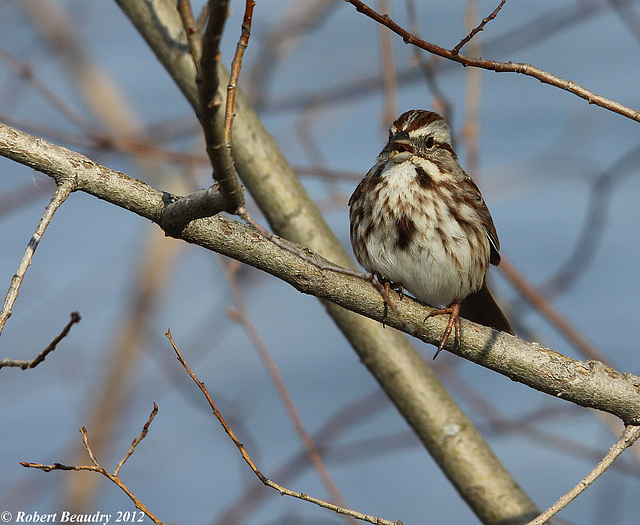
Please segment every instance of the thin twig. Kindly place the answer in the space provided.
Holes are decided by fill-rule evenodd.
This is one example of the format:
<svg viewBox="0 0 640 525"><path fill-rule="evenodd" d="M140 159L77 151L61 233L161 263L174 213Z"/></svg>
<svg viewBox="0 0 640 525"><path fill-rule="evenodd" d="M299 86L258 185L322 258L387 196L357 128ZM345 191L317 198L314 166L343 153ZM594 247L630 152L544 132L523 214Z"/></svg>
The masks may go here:
<svg viewBox="0 0 640 525"><path fill-rule="evenodd" d="M611 448L607 454L589 474L584 478L570 491L564 495L548 509L526 525L542 525L566 506L589 487L601 474L605 472L618 457L640 437L640 426L627 425L617 442Z"/></svg>
<svg viewBox="0 0 640 525"><path fill-rule="evenodd" d="M186 35L189 49L195 65L197 74L199 74L200 64L202 53L202 35L201 35L194 17L190 0L177 0L177 6Z"/></svg>
<svg viewBox="0 0 640 525"><path fill-rule="evenodd" d="M483 30L485 25L496 17L498 13L506 2L506 0L502 0L495 10L487 17L482 20L480 24L473 29L468 35L459 42L459 44L454 47L451 52L454 57L458 55L462 47L467 43L479 32Z"/></svg>
<svg viewBox="0 0 640 525"><path fill-rule="evenodd" d="M343 514L367 522L382 525L402 525L401 521L394 522L380 518L368 515L315 498L303 493L296 492L288 489L272 481L263 475L248 454L243 444L241 443L225 420L212 399L204 383L200 381L187 364L173 339L169 329L165 335L169 340L176 354L178 360L201 391L207 400L214 416L216 417L229 437L233 442L244 460L261 482L265 485L277 490L281 495L285 495L313 503L321 507L329 509L339 514Z"/></svg>
<svg viewBox="0 0 640 525"><path fill-rule="evenodd" d="M227 262L220 257L221 264L235 303L234 317L245 329L264 365L274 385L284 407L304 448L310 462L327 490L335 502L341 506L346 507L345 501L322 459L312 438L306 429L299 412L289 392L276 362L271 355L267 347L251 319L237 276L237 271L242 265L235 261Z"/></svg>
<svg viewBox="0 0 640 525"><path fill-rule="evenodd" d="M247 47L251 32L252 17L255 4L255 0L246 0L245 9L242 26L242 30L231 66L230 74L227 89L227 95L225 112L224 131L225 147L231 149L231 131L234 114L235 95L237 90L237 84L244 54Z"/></svg>
<svg viewBox="0 0 640 525"><path fill-rule="evenodd" d="M7 321L12 314L13 306L18 296L20 288L28 268L31 264L36 249L55 213L75 188L75 179L70 177L62 183L58 184L49 204L46 208L44 213L31 238L28 243L23 257L16 272L13 277L7 293L3 307L0 313L0 335Z"/></svg>
<svg viewBox="0 0 640 525"><path fill-rule="evenodd" d="M154 407L151 413L140 434L133 440L128 452L118 464L115 469L113 475L118 476L120 470L125 463L133 453L138 444L145 438L148 432L151 423L157 414L158 412L158 406L154 401Z"/></svg>
<svg viewBox="0 0 640 525"><path fill-rule="evenodd" d="M220 118L219 112L222 104L222 97L219 91L220 81L218 71L220 56L220 41L222 37L222 33L229 11L228 0L220 0L211 4L208 21L203 35L200 74L197 78L197 82L200 101L200 112L198 116L202 126L205 137L206 147L213 169L213 177L220 183L220 188L227 202L227 211L234 213L244 207L244 192L236 173L233 159L229 148L225 141L224 126L225 118Z"/></svg>
<svg viewBox="0 0 640 525"><path fill-rule="evenodd" d="M89 444L88 440L88 436L87 432L86 427L82 427L80 430L81 434L82 432L83 443L88 453L91 460L95 467L101 468L99 463Z"/></svg>
<svg viewBox="0 0 640 525"><path fill-rule="evenodd" d="M417 46L433 54L458 62L463 65L477 67L497 72L514 72L535 78L542 82L564 90L584 99L590 104L594 104L631 119L640 122L640 110L630 108L619 103L601 96L571 81L565 80L544 70L535 67L528 63L500 62L477 58L468 57L460 54L454 55L452 51L423 40L410 33L392 20L388 15L378 13L359 0L344 0L356 7L357 11L384 25L403 38L404 42Z"/></svg>
<svg viewBox="0 0 640 525"><path fill-rule="evenodd" d="M68 324L64 327L61 333L37 356L32 360L13 360L7 358L0 360L0 368L5 367L18 367L24 370L34 368L42 362L43 362L48 355L50 353L54 350L59 342L68 335L73 324L80 322L81 318L78 312L71 312L71 319Z"/></svg>
<svg viewBox="0 0 640 525"><path fill-rule="evenodd" d="M134 439L130 448L125 457L121 460L113 474L110 473L102 467L95 456L89 443L87 431L85 427L80 428L84 445L93 465L81 465L75 466L58 463L50 464L42 464L27 462L20 462L20 465L26 468L35 468L47 472L55 470L74 471L85 471L98 472L107 478L120 488L131 500L137 508L150 518L157 525L164 525L131 491L121 480L119 476L119 470L126 461L133 453L136 447L146 435L150 424L157 413L158 407L154 402L154 407L140 435Z"/></svg>

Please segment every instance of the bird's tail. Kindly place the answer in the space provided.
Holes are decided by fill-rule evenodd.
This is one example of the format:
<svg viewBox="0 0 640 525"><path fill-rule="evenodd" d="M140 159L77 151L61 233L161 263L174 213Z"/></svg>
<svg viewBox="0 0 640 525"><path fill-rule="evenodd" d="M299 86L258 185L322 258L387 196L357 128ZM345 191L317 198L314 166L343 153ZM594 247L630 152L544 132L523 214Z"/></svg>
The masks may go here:
<svg viewBox="0 0 640 525"><path fill-rule="evenodd" d="M514 333L510 323L496 301L485 282L482 288L477 292L466 297L461 303L460 316L483 325L492 327L497 330L509 333L513 335Z"/></svg>

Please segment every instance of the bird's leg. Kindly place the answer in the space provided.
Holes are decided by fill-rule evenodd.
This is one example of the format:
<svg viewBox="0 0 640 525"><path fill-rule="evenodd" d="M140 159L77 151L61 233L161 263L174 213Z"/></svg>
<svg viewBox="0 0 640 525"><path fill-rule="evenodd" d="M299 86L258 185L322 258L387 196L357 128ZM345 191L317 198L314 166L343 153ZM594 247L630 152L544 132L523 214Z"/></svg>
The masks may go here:
<svg viewBox="0 0 640 525"><path fill-rule="evenodd" d="M402 284L393 282L376 273L373 277L377 281L378 285L376 287L382 296L384 305L384 311L382 323L384 327L387 316L389 305L395 313L396 309L395 306L390 297L390 290L392 289L398 292L401 300L404 296L404 292Z"/></svg>
<svg viewBox="0 0 640 525"><path fill-rule="evenodd" d="M425 317L425 321L429 318L438 315L449 314L449 320L442 339L438 347L438 349L433 358L434 360L436 358L443 348L455 324L455 340L454 344L457 348L460 344L461 337L460 312L460 301L455 300L445 308L433 310L430 314Z"/></svg>

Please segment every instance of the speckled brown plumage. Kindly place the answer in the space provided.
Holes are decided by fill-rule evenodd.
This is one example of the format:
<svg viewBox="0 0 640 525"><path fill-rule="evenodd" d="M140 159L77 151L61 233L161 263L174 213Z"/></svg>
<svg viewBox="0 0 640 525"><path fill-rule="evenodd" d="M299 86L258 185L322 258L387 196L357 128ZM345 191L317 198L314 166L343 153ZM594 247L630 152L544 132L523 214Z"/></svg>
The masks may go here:
<svg viewBox="0 0 640 525"><path fill-rule="evenodd" d="M357 260L368 271L407 290L419 300L439 309L434 314L447 313L450 318L439 352L454 326L457 343L460 338L459 312L469 318L503 331L512 332L509 323L486 287L486 277L490 263L496 265L500 262L498 235L489 211L479 190L471 178L462 170L450 143L450 129L438 113L413 109L401 115L390 127L389 141L380 154L375 164L356 188L349 201L350 213L351 241Z"/></svg>

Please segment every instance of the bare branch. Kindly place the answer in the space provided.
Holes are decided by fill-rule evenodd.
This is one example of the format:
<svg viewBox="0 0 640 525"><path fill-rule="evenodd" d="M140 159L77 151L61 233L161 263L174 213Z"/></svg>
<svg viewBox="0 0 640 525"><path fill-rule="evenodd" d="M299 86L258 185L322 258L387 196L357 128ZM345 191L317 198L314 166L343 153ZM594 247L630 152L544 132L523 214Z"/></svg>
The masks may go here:
<svg viewBox="0 0 640 525"><path fill-rule="evenodd" d="M484 18L478 26L477 26L464 38L453 48L451 52L454 57L458 55L461 48L465 45L479 32L484 30L485 25L496 17L498 13L506 2L506 0L502 0L496 8L488 17Z"/></svg>
<svg viewBox="0 0 640 525"><path fill-rule="evenodd" d="M95 467L99 469L101 468L97 459L90 446L88 441L88 437L86 427L81 427L80 432L82 433L83 443L91 460Z"/></svg>
<svg viewBox="0 0 640 525"><path fill-rule="evenodd" d="M283 405L304 448L310 463L316 471L320 479L335 502L342 507L347 506L345 501L322 459L312 438L306 429L301 416L291 396L276 362L271 355L267 347L251 319L237 276L237 270L241 265L235 261L231 263L221 261L223 270L234 299L235 307L233 318L243 326L263 363L274 385Z"/></svg>
<svg viewBox="0 0 640 525"><path fill-rule="evenodd" d="M208 22L205 29L202 42L202 54L197 82L200 102L198 116L204 132L208 153L213 169L213 174L218 183L227 203L227 211L233 213L244 207L244 199L243 190L236 173L230 145L225 140L224 125L220 125L220 119L216 119L216 115L220 110L223 101L219 91L220 80L218 73L218 65L220 57L219 46L225 21L228 16L228 0L221 0L211 3Z"/></svg>
<svg viewBox="0 0 640 525"><path fill-rule="evenodd" d="M113 475L117 477L121 468L133 453L138 444L145 438L148 432L151 423L157 414L158 412L158 406L154 401L154 407L151 413L140 434L133 440L129 450L127 453L119 463L114 471Z"/></svg>
<svg viewBox="0 0 640 525"><path fill-rule="evenodd" d="M454 351L453 344L444 347L458 355L548 394L568 400L580 405L599 409L617 416L627 424L640 423L640 400L637 394L640 377L618 372L597 361L579 361L471 322L463 322L463 339L461 347ZM313 295L346 309L407 332L403 323L392 312L384 319L384 302L378 292L356 272L344 271L338 273L328 269L337 266L319 257L307 249L305 258L299 257L300 247L272 234L276 244L251 227L219 215L193 221L182 231L181 239L228 256L267 272L289 283L301 292ZM165 192L161 192L140 181L100 165L81 155L0 124L0 155L9 150L18 159L22 148L32 147L28 163L58 181L67 177L65 170L77 173L77 188L160 224L165 201L173 198ZM406 297L396 303L397 309L411 326L422 328L416 337L430 344L439 344L446 320L435 318L422 323L432 309ZM414 367L421 367L422 360L417 354ZM397 361L397 348L387 359ZM308 263L307 258L320 259L317 264ZM83 166L80 173L75 166ZM290 249L281 248L288 244Z"/></svg>
<svg viewBox="0 0 640 525"><path fill-rule="evenodd" d="M193 58L196 67L197 75L199 74L200 63L202 55L202 37L201 35L194 17L190 0L178 0L178 8L189 46L190 52Z"/></svg>
<svg viewBox="0 0 640 525"><path fill-rule="evenodd" d="M225 197L220 191L218 182L216 180L209 188L200 190L183 197L177 197L168 202L162 213L160 224L168 236L179 237L180 233L189 222L196 219L212 216L227 209L227 202Z"/></svg>
<svg viewBox="0 0 640 525"><path fill-rule="evenodd" d="M601 474L605 472L618 457L629 447L633 445L640 435L640 426L627 425L619 439L611 448L607 454L589 474L584 478L570 491L561 497L558 501L542 514L531 521L526 525L542 525L566 506L589 487Z"/></svg>
<svg viewBox="0 0 640 525"><path fill-rule="evenodd" d="M68 335L73 324L80 322L81 318L78 312L71 312L71 319L58 336L35 358L30 361L22 361L9 359L7 358L0 360L0 368L5 367L19 367L24 370L27 369L34 368L39 364L44 361L48 354L52 352L60 341Z"/></svg>
<svg viewBox="0 0 640 525"><path fill-rule="evenodd" d="M49 204L46 208L44 213L27 245L24 255L11 281L0 315L0 334L1 334L7 321L12 314L13 306L18 296L20 288L28 268L31 264L34 255L38 245L45 231L52 219L54 214L75 188L76 190L75 181L72 176L68 175L56 181L58 184ZM16 160L20 158L27 162L28 152L25 151L23 156L18 152L8 152L7 156Z"/></svg>
<svg viewBox="0 0 640 525"><path fill-rule="evenodd" d="M514 72L535 78L542 82L567 91L585 99L590 104L594 104L631 119L640 122L640 110L633 109L599 95L571 81L567 81L548 72L526 63L501 62L469 57L459 54L418 38L394 22L388 15L378 13L359 0L344 0L354 6L358 12L362 13L388 28L403 38L404 42L417 46L433 54L458 62L464 66L473 66L497 72Z"/></svg>
<svg viewBox="0 0 640 525"><path fill-rule="evenodd" d="M234 111L235 99L237 88L237 84L242 63L244 53L247 47L250 36L253 13L255 2L254 0L246 0L245 12L243 17L242 30L237 46L236 52L233 58L227 90L227 94L224 127L224 133L225 145L230 151L231 147L231 134Z"/></svg>
<svg viewBox="0 0 640 525"><path fill-rule="evenodd" d="M401 521L391 521L368 515L315 498L308 495L290 490L266 478L251 459L244 446L239 440L218 409L210 395L204 383L199 380L186 362L171 335L170 331L167 331L166 336L169 340L176 354L178 360L201 391L207 400L213 413L220 423L228 436L233 442L243 458L257 477L263 484L276 490L282 495L286 495L316 504L321 507L326 508L340 514L346 515L366 522L382 525L402 525Z"/></svg>
<svg viewBox="0 0 640 525"><path fill-rule="evenodd" d="M125 457L121 460L113 474L110 473L102 467L95 456L89 443L87 431L85 427L80 429L84 445L93 465L83 465L75 466L58 463L50 464L42 464L27 462L20 462L20 465L26 468L35 468L46 472L50 472L54 470L75 471L85 471L98 472L118 486L131 500L137 508L150 518L157 525L164 525L131 491L121 480L119 476L119 471L122 466L134 451L136 447L146 435L150 424L157 413L158 407L154 402L154 408L140 435L134 439L130 448Z"/></svg>

